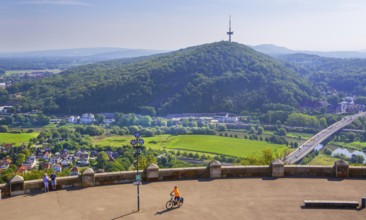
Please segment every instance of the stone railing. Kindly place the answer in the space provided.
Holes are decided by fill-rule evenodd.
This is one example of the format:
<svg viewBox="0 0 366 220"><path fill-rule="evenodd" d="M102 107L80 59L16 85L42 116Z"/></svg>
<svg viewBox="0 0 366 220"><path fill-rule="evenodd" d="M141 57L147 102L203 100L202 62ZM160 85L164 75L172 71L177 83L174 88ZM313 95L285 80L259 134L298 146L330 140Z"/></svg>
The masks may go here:
<svg viewBox="0 0 366 220"><path fill-rule="evenodd" d="M275 178L288 177L313 177L336 178L366 178L366 166L354 167L350 166L343 160L338 161L332 166L312 166L290 165L285 165L282 161L278 160L274 161L271 166L222 166L219 161L214 160L206 167L175 168L161 169L155 164L151 164L145 171L140 173L143 182L188 179L205 179L251 177L271 177ZM96 173L90 168L84 171L81 175L64 177L57 177L57 189L64 189L70 187L84 187L123 183L132 183L136 181L136 171L130 171L103 173ZM20 176L15 176L9 183L0 185L0 188L2 196L13 196L30 192L44 190L43 184L43 180L36 180L26 181Z"/></svg>

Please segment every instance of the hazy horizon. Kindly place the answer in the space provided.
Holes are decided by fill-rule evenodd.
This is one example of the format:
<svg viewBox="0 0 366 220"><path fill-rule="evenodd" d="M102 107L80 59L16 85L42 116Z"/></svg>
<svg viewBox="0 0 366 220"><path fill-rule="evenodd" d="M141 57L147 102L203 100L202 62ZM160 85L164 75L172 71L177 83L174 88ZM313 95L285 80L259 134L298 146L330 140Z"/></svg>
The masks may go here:
<svg viewBox="0 0 366 220"><path fill-rule="evenodd" d="M114 0L105 1L97 0L3 0L0 5L0 53L24 52L49 50L104 47L157 50L174 50L202 44L227 40L229 14L232 18L233 41L247 45L272 44L294 50L329 51L357 51L366 49L366 30L363 26L362 21L366 20L366 2L359 0L350 0L346 2L341 0L324 0L320 2L315 0L197 0L175 1L157 0L153 1L143 0L126 0L122 1Z"/></svg>

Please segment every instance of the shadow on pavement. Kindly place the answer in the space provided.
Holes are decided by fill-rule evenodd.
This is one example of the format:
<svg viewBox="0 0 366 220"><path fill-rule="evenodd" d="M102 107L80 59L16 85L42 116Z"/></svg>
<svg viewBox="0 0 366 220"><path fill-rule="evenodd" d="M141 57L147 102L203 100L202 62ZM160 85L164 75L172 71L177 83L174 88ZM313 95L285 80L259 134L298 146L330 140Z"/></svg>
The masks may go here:
<svg viewBox="0 0 366 220"><path fill-rule="evenodd" d="M303 205L299 207L301 207L301 209L309 209L309 210L313 209L317 210L316 209L322 210L320 209L333 210L351 210L360 211L364 209L361 207L354 208L348 207L307 207L304 205Z"/></svg>
<svg viewBox="0 0 366 220"><path fill-rule="evenodd" d="M110 220L114 220L121 219L135 213L138 213L138 211L133 211L131 212L118 217L116 217Z"/></svg>
<svg viewBox="0 0 366 220"><path fill-rule="evenodd" d="M170 209L164 209L166 210L156 212L155 215L162 215L163 214L174 210L178 208L172 208Z"/></svg>
<svg viewBox="0 0 366 220"><path fill-rule="evenodd" d="M277 177L262 177L262 180L276 180L280 178Z"/></svg>

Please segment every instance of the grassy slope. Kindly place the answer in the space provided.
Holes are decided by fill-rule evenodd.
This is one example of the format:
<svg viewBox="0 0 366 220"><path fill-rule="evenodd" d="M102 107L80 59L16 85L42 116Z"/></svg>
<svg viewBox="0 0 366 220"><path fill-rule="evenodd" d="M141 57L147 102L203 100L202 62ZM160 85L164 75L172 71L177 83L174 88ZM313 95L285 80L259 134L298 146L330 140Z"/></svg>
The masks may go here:
<svg viewBox="0 0 366 220"><path fill-rule="evenodd" d="M328 156L324 154L321 154L321 153L311 161L308 165L334 165L334 162L339 160L339 158L336 158Z"/></svg>
<svg viewBox="0 0 366 220"><path fill-rule="evenodd" d="M332 142L334 145L345 148L349 148L350 149L362 151L365 147L366 149L366 142L361 142L357 141L355 142L348 143L342 142Z"/></svg>
<svg viewBox="0 0 366 220"><path fill-rule="evenodd" d="M176 136L166 135L162 135L158 136L144 138L146 147L150 147L154 149L178 149L199 152L218 154L241 157L247 157L256 154L260 154L263 149L268 148L272 148L273 152L281 148L287 148L281 145L269 144L265 142L256 141L244 139L226 137L202 135L180 135ZM110 136L110 137L94 139L94 143L96 144L108 146L120 146L129 144L129 140L133 138L132 136Z"/></svg>
<svg viewBox="0 0 366 220"><path fill-rule="evenodd" d="M5 143L9 143L14 144L17 146L24 143L27 144L29 141L29 139L34 138L38 136L38 133L32 132L34 133L23 133L19 134L11 133L0 133L0 144Z"/></svg>

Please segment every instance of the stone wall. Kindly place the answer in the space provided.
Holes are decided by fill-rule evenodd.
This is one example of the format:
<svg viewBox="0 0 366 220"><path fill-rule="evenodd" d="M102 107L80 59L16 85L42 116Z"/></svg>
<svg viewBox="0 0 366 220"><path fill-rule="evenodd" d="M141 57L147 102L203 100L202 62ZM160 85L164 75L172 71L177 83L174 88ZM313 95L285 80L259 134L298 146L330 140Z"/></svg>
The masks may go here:
<svg viewBox="0 0 366 220"><path fill-rule="evenodd" d="M294 165L288 165L284 167L284 176L293 177L335 177L335 170L333 166L320 166Z"/></svg>
<svg viewBox="0 0 366 220"><path fill-rule="evenodd" d="M349 169L349 177L354 178L366 178L366 167L362 166L350 166Z"/></svg>
<svg viewBox="0 0 366 220"><path fill-rule="evenodd" d="M95 174L95 185L104 185L122 183L130 183L134 182L136 175L136 171L127 171L123 172L117 172L103 173L99 173ZM141 173L143 181L145 178L145 173Z"/></svg>
<svg viewBox="0 0 366 220"><path fill-rule="evenodd" d="M276 162L271 166L222 166L220 162L215 161L207 167L173 168L165 169L161 169L155 164L150 165L147 170L141 171L141 178L143 182L150 181L181 180L179 179L205 179L228 178L263 177L274 177L278 178L287 177L323 177L327 178L331 177L346 178L366 178L366 166L345 166L344 161L337 162L332 166L313 166L291 165L283 165L280 160ZM100 185L128 183L132 183L136 181L136 171L113 172L107 173L94 173L93 169L89 169L79 176L57 177L57 188L62 189L70 187L86 187ZM29 181L24 181L24 193L43 190L43 184L42 180L33 180ZM6 184L0 184L1 193L3 197L10 195L10 183ZM345 177L340 176L335 172L341 169L336 166L342 166L343 173L350 173ZM154 178L148 179L149 176Z"/></svg>
<svg viewBox="0 0 366 220"><path fill-rule="evenodd" d="M256 177L271 176L271 167L269 166L222 166L222 178L227 178L246 177Z"/></svg>
<svg viewBox="0 0 366 220"><path fill-rule="evenodd" d="M169 180L188 179L189 179L209 178L210 175L209 170L207 167L206 167L195 167L191 168L175 168L163 169L159 169L159 176L158 180Z"/></svg>

